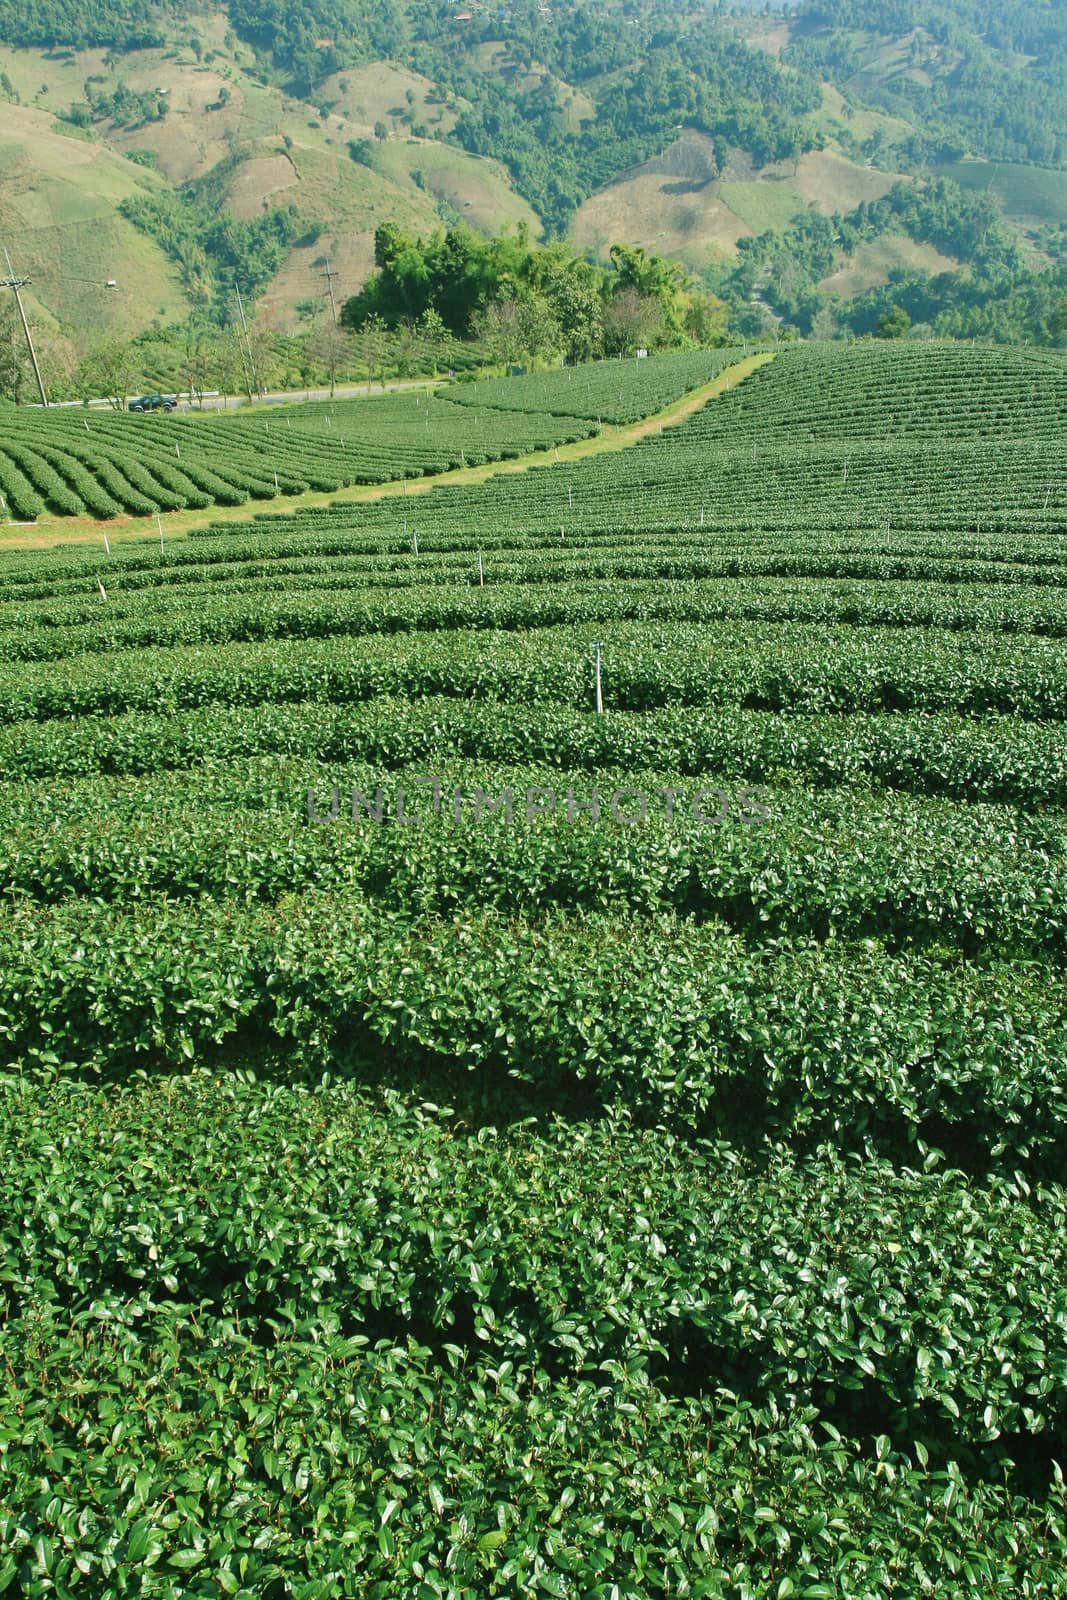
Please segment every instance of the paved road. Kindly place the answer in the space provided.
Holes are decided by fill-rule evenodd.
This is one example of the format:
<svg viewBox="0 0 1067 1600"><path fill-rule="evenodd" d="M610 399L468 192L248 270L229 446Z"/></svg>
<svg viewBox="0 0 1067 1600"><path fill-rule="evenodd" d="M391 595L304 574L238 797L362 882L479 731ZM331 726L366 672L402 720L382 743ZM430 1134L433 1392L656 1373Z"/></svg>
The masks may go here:
<svg viewBox="0 0 1067 1600"><path fill-rule="evenodd" d="M310 400L340 399L384 392L380 383L353 385L337 385L334 397L328 387L272 392L256 401L257 405L272 405ZM216 394L205 394L202 407L203 411L214 410L248 408L247 394L224 396ZM390 391L432 388L448 380L424 378L389 382L384 386L386 393ZM202 409L198 402L183 396L179 399L178 410L195 411ZM112 403L104 397L87 401L89 407L108 409ZM58 407L80 407L83 402L58 402ZM128 399L138 398L131 395Z"/></svg>

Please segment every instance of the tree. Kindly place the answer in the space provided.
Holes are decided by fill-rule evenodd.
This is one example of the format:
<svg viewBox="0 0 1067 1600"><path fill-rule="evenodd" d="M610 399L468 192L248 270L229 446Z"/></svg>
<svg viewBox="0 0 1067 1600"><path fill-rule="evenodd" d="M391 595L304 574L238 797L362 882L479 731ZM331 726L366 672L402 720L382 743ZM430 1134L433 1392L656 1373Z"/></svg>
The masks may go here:
<svg viewBox="0 0 1067 1600"><path fill-rule="evenodd" d="M612 355L632 355L640 348L656 348L664 339L666 332L666 320L662 303L657 299L643 293L632 283L616 290L606 304L603 314L603 336L605 353Z"/></svg>
<svg viewBox="0 0 1067 1600"><path fill-rule="evenodd" d="M133 345L119 338L108 338L92 345L79 367L76 380L83 399L105 396L116 410L125 410L126 399L139 385L143 376L140 365L139 353Z"/></svg>
<svg viewBox="0 0 1067 1600"><path fill-rule="evenodd" d="M1067 295L1058 298L1049 321L1049 327L1053 338L1060 342L1067 341Z"/></svg>
<svg viewBox="0 0 1067 1600"><path fill-rule="evenodd" d="M413 321L407 320L400 323L393 332L391 343L394 366L397 378L407 378L413 376L419 367L420 343L416 325Z"/></svg>
<svg viewBox="0 0 1067 1600"><path fill-rule="evenodd" d="M687 296L689 302L685 315L685 332L698 346L724 346L729 340L729 308L726 301L716 295L692 289Z"/></svg>
<svg viewBox="0 0 1067 1600"><path fill-rule="evenodd" d="M329 377L331 398L335 395L337 371L345 366L350 350L350 337L345 329L335 322L331 315L313 334L311 340L311 351L327 370Z"/></svg>
<svg viewBox="0 0 1067 1600"><path fill-rule="evenodd" d="M543 296L532 294L493 299L476 314L472 323L472 336L490 362L508 364L539 356L561 347L563 340L560 328Z"/></svg>
<svg viewBox="0 0 1067 1600"><path fill-rule="evenodd" d="M836 336L838 329L838 322L834 311L829 304L823 304L813 318L811 328L811 336L818 340L830 340Z"/></svg>
<svg viewBox="0 0 1067 1600"><path fill-rule="evenodd" d="M385 361L389 343L389 335L385 324L380 317L373 315L364 321L358 332L356 345L361 363L366 367L369 381L378 375L384 389L385 383Z"/></svg>
<svg viewBox="0 0 1067 1600"><path fill-rule="evenodd" d="M562 334L563 352L568 360L575 362L589 359L603 347L603 305L600 293L601 271L587 262L570 257L564 246L557 245L535 253L532 259L530 273L534 285L541 294Z"/></svg>
<svg viewBox="0 0 1067 1600"><path fill-rule="evenodd" d="M911 326L911 318L905 310L898 306L893 306L879 318L875 329L874 336L881 339L893 339L905 337Z"/></svg>
<svg viewBox="0 0 1067 1600"><path fill-rule="evenodd" d="M610 257L618 277L613 293L618 294L630 289L636 290L642 298L659 305L662 331L659 343L683 342L687 299L684 288L686 270L680 262L648 255L640 247L618 244L612 247Z"/></svg>
<svg viewBox="0 0 1067 1600"><path fill-rule="evenodd" d="M431 307L423 315L418 324L421 364L424 368L428 366L435 375L442 365L450 336L443 320L435 309Z"/></svg>
<svg viewBox="0 0 1067 1600"><path fill-rule="evenodd" d="M247 362L238 330L232 326L224 336L213 336L209 345L193 336L187 343L183 366L184 386L192 396L197 398L202 410L204 390L209 386L217 386L224 395L238 393L245 387L248 379Z"/></svg>

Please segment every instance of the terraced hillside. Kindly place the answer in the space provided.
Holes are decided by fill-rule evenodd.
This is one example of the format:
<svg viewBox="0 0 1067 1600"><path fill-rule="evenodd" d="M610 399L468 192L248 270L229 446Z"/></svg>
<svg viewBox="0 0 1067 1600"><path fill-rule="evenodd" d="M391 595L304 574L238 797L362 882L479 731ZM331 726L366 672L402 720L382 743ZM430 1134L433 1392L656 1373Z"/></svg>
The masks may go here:
<svg viewBox="0 0 1067 1600"><path fill-rule="evenodd" d="M1024 352L838 346L788 351L686 422L626 451L420 495L417 546L397 500L217 523L181 543L0 558L0 1041L0 1250L0 1590L114 1595L726 1597L1064 1596L1066 1432L1067 682L1063 360Z"/></svg>
<svg viewBox="0 0 1067 1600"><path fill-rule="evenodd" d="M247 501L432 474L465 464L478 465L588 436L596 427L585 419L554 419L534 413L519 415L480 405L472 412L435 395L411 393L274 408L265 413L224 416L161 413L144 417L3 409L0 413L0 488L10 512L19 520L34 520L43 513L110 519L123 514L241 504Z"/></svg>
<svg viewBox="0 0 1067 1600"><path fill-rule="evenodd" d="M10 517L31 522L43 514L108 519L123 515L243 504L247 501L434 475L452 469L508 459L593 436L603 422L630 422L648 416L709 381L738 359L739 352L715 349L666 354L637 363L604 362L520 378L457 384L437 393L395 393L350 400L283 406L232 416L188 412L141 416L0 407L0 494Z"/></svg>

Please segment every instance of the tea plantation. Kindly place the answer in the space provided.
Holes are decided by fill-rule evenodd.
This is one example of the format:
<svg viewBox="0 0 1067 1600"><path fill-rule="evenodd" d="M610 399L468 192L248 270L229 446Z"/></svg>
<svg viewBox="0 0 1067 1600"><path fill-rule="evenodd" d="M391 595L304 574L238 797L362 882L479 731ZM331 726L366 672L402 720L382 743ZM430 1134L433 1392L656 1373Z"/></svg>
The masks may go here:
<svg viewBox="0 0 1067 1600"><path fill-rule="evenodd" d="M352 400L278 406L228 416L187 412L141 416L64 409L50 412L0 405L0 510L15 520L34 521L43 514L111 519L123 514L239 505L248 501L437 474L452 468L481 465L589 437L605 422L629 422L650 415L715 377L732 357L724 351L698 350L638 362L614 361L515 380L502 379L457 383L435 393L390 393Z"/></svg>
<svg viewBox="0 0 1067 1600"><path fill-rule="evenodd" d="M626 450L404 498L216 522L184 540L3 554L0 574L0 1595L632 1600L891 1600L1067 1596L1067 358L1043 350L874 344L790 347L688 420ZM608 420L596 371L509 380L530 411L494 410L512 441L553 438L555 392ZM366 472L392 476L408 444L366 443Z"/></svg>

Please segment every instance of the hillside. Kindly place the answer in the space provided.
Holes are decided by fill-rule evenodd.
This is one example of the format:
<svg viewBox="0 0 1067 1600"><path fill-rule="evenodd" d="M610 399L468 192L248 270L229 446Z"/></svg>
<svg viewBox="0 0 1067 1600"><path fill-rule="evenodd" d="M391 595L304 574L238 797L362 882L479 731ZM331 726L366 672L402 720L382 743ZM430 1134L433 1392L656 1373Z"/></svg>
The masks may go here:
<svg viewBox="0 0 1067 1600"><path fill-rule="evenodd" d="M271 0L235 0L226 11L205 0L192 9L146 0L122 8L103 0L86 10L0 0L0 214L17 269L34 277L35 315L77 343L110 327L132 332L206 312L226 321L237 277L263 326L299 330L322 316L327 258L340 296L355 294L371 268L374 227L385 218L418 232L465 222L486 232L521 222L533 236L563 236L600 259L621 239L678 259L736 306L754 307L745 334L787 319L808 332L819 309L847 322L850 302L901 280L967 272L976 262L915 225L886 227L877 247L836 228L832 258L805 272L805 293L778 293L777 273L763 263L752 282L727 282L755 240L762 258L796 225L847 218L898 186L948 179L987 204L1019 273L1062 268L1067 234L1067 155L1055 131L1059 104L1043 44L1060 60L1060 24L1025 0L990 30L973 0L940 5L921 27L905 0L819 0L774 18L712 12L694 0L569 7L385 3L316 1L299 15ZM117 280L112 297L74 291L73 276ZM63 284L44 269L59 260L84 265Z"/></svg>

